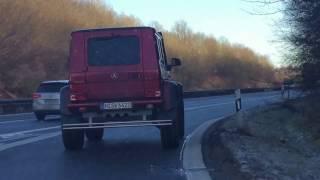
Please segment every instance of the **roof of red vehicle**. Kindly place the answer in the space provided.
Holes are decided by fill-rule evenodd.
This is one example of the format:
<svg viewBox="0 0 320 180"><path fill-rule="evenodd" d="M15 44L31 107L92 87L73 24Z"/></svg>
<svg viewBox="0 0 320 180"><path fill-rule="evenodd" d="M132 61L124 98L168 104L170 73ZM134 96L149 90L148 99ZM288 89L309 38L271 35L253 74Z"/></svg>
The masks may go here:
<svg viewBox="0 0 320 180"><path fill-rule="evenodd" d="M77 30L72 32L72 33L81 32L89 32L102 31L106 31L111 30L109 31L113 30L111 31L117 30L121 30L136 29L151 29L155 31L155 29L151 27L139 26L137 27L120 27L106 28L90 29Z"/></svg>

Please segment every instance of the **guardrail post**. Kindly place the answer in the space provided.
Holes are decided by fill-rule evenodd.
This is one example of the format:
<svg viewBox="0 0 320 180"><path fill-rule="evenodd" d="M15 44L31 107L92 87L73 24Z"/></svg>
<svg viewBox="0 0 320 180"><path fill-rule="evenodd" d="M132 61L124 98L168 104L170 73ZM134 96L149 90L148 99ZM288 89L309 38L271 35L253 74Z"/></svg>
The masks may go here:
<svg viewBox="0 0 320 180"><path fill-rule="evenodd" d="M235 92L235 100L236 112L239 112L242 108L241 94L241 90L240 89L236 89Z"/></svg>

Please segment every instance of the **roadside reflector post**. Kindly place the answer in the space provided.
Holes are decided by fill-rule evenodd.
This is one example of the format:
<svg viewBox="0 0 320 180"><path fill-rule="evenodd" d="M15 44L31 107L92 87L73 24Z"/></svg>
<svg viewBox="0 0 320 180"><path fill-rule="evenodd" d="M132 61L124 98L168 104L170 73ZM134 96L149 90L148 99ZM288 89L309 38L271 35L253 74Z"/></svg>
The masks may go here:
<svg viewBox="0 0 320 180"><path fill-rule="evenodd" d="M236 112L238 112L242 109L241 94L241 90L240 89L236 89L235 92L235 100Z"/></svg>

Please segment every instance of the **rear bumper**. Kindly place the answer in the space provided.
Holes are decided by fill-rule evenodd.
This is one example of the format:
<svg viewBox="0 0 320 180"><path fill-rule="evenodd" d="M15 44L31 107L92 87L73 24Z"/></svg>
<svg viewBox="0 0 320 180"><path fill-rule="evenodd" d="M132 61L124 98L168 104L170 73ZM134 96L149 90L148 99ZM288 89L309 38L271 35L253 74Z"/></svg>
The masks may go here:
<svg viewBox="0 0 320 180"><path fill-rule="evenodd" d="M62 125L62 129L66 130L81 129L86 129L105 128L111 128L128 127L132 127L151 126L165 126L172 125L172 120L138 120L134 121L124 121L108 122L94 123L94 122L76 123L64 124Z"/></svg>
<svg viewBox="0 0 320 180"><path fill-rule="evenodd" d="M75 120L65 121L62 125L62 129L68 130L77 129L83 129L106 128L131 127L150 126L167 126L172 125L172 120L154 120L152 116L152 109L148 109L147 105L151 104L155 107L159 107L162 103L161 99L157 100L148 100L130 101L133 105L131 109L109 110L101 110L101 105L106 102L75 103L68 105L69 110L81 112L81 119ZM84 112L83 109L87 109ZM120 100L116 102L121 102Z"/></svg>
<svg viewBox="0 0 320 180"><path fill-rule="evenodd" d="M45 104L35 103L34 101L33 106L33 110L36 111L59 111L60 109L60 104Z"/></svg>
<svg viewBox="0 0 320 180"><path fill-rule="evenodd" d="M89 103L72 103L68 105L68 108L71 110L79 110L79 108L88 108L90 110L100 110L101 103L102 104L106 102L91 102ZM140 100L130 101L133 105L133 109L135 108L139 108L143 107L148 104L159 105L163 102L162 101L161 99L156 99L154 100ZM118 101L112 101L115 102L120 102Z"/></svg>

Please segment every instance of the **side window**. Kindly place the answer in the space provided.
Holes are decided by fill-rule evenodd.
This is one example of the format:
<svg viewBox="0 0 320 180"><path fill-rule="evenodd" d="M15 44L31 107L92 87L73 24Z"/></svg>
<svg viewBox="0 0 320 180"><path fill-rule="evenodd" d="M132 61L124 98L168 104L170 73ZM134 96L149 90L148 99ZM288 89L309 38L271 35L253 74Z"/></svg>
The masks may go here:
<svg viewBox="0 0 320 180"><path fill-rule="evenodd" d="M166 61L165 52L164 48L162 35L159 33L155 33L156 38L157 42L158 54L159 63L161 74L162 79L168 79L170 76L169 72L167 70L166 65L167 67Z"/></svg>

